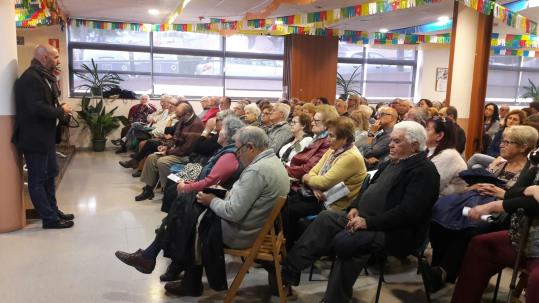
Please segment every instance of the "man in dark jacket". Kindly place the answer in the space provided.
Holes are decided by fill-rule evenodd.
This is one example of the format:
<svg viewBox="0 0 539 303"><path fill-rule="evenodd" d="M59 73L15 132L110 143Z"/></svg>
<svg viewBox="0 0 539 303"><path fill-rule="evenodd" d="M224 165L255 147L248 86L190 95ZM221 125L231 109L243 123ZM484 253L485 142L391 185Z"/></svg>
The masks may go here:
<svg viewBox="0 0 539 303"><path fill-rule="evenodd" d="M387 254L397 256L405 256L412 253L422 245L426 238L431 209L438 196L439 186L439 176L435 167L426 157L426 132L420 124L411 120L396 124L391 134L389 161L382 163L367 189L360 194L350 207L348 213L343 212L323 211L308 228L294 246L283 263L283 281L289 285L298 285L301 271L319 258L332 252L337 254L336 262L331 272L324 298L326 302L349 302L352 296L354 283L365 264L374 252L382 250Z"/></svg>
<svg viewBox="0 0 539 303"><path fill-rule="evenodd" d="M163 189L165 188L167 177L170 172L170 167L175 164L184 164L189 162L189 157L194 145L200 136L204 128L202 121L194 113L192 106L186 102L182 102L176 108L176 114L180 119L176 128L174 136L175 146L170 146L162 145L158 147L158 152L148 156L145 162L141 177L141 181L146 184L141 194L135 197L135 201L140 201L154 198L153 190L159 180Z"/></svg>
<svg viewBox="0 0 539 303"><path fill-rule="evenodd" d="M66 104L58 104L59 91L56 77L54 73L59 63L59 55L56 49L48 45L37 45L31 65L16 82L15 86L16 108L16 115L15 128L12 141L24 156L28 171L28 187L30 196L35 209L43 220L43 228L68 228L73 226L74 215L70 214L65 214L58 209L55 194L55 178L58 173L55 148L56 140L56 131L59 121L72 111L71 107Z"/></svg>

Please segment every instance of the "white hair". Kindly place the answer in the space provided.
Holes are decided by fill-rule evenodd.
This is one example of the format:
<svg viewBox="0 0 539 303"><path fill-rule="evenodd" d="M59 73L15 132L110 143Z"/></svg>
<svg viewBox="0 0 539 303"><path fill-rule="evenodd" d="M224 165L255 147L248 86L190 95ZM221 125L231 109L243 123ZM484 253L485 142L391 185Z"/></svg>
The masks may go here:
<svg viewBox="0 0 539 303"><path fill-rule="evenodd" d="M242 128L237 132L239 143L242 145L249 143L251 143L255 148L260 150L264 150L268 148L270 143L269 139L265 131L260 128L252 126L249 126Z"/></svg>
<svg viewBox="0 0 539 303"><path fill-rule="evenodd" d="M419 151L424 151L426 148L426 144L427 136L425 128L420 124L414 121L403 121L398 123L394 126L393 131L402 130L404 134L405 139L409 144L418 143L419 145Z"/></svg>
<svg viewBox="0 0 539 303"><path fill-rule="evenodd" d="M289 116L290 112L290 106L284 103L277 103L273 104L273 110L276 110L282 113L283 113L283 120L287 120Z"/></svg>
<svg viewBox="0 0 539 303"><path fill-rule="evenodd" d="M249 104L244 107L244 111L253 114L258 118L260 116L261 112L260 108L255 104Z"/></svg>

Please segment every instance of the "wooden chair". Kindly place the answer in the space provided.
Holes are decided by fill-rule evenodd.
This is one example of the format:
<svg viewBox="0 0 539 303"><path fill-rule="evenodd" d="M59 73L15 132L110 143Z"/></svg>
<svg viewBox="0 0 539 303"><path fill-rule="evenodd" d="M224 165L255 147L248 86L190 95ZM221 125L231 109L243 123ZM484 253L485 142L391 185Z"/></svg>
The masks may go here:
<svg viewBox="0 0 539 303"><path fill-rule="evenodd" d="M276 201L273 209L258 235L252 247L247 249L224 249L225 254L241 257L244 262L231 285L224 300L225 303L232 302L240 286L243 279L255 260L261 260L274 262L277 285L282 285L281 274L281 267L280 263L282 259L286 257L285 242L282 225L281 211L286 201L286 197L278 197ZM281 303L286 302L286 295L282 287L278 287L278 290ZM276 224L278 228L276 230Z"/></svg>

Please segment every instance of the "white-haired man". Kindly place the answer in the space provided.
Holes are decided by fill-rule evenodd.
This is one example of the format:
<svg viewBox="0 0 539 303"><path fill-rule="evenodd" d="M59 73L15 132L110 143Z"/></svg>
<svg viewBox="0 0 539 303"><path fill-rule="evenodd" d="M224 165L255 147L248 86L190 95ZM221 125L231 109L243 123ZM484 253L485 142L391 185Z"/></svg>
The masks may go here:
<svg viewBox="0 0 539 303"><path fill-rule="evenodd" d="M283 145L287 143L292 138L292 134L290 126L287 121L288 117L290 113L290 106L286 104L282 103L274 103L269 117L271 125L267 130L267 134L270 140L270 147L277 153Z"/></svg>
<svg viewBox="0 0 539 303"><path fill-rule="evenodd" d="M286 285L299 285L301 270L307 267L320 257L334 252L337 256L336 262L331 272L323 302L349 302L353 293L353 286L361 270L374 252L382 250L385 254L397 256L406 256L420 247L427 237L427 231L432 206L438 197L439 185L439 176L435 167L427 158L426 150L426 132L420 124L412 121L406 121L396 124L391 135L389 160L381 164L366 190L361 192L347 212L325 211L319 214L316 220L311 224L294 246L283 263L283 279Z"/></svg>

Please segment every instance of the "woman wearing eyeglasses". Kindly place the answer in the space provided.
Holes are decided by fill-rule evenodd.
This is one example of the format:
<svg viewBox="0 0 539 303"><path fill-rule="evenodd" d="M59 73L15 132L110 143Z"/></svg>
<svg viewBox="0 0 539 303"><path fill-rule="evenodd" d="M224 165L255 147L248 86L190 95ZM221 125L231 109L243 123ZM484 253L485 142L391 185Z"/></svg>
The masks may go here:
<svg viewBox="0 0 539 303"><path fill-rule="evenodd" d="M311 118L306 114L302 114L293 117L290 123L290 129L293 136L288 143L282 146L278 153L278 155L282 162L289 166L292 158L298 153L302 151L312 142L311 131Z"/></svg>
<svg viewBox="0 0 539 303"><path fill-rule="evenodd" d="M474 236L507 228L503 221L498 224L472 224L465 220L462 226L449 226L440 214L441 205L437 202L433 209L433 220L430 227L430 240L433 250L432 267L426 266L424 271L429 291L434 292L442 288L446 282L454 283L460 271L462 262L469 242ZM469 187L468 190L474 190L482 196L487 197L486 202L503 199L507 190L514 185L527 163L527 154L536 146L538 134L534 128L529 126L512 126L504 131L500 147L500 156L491 163L487 169L499 179L505 182L505 186L498 186L488 183L479 183ZM462 204L455 208L451 208L451 204L444 207L445 213L456 212L462 213Z"/></svg>

